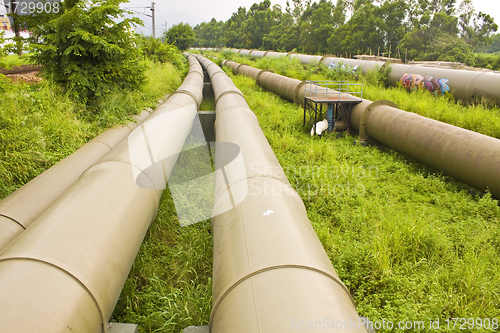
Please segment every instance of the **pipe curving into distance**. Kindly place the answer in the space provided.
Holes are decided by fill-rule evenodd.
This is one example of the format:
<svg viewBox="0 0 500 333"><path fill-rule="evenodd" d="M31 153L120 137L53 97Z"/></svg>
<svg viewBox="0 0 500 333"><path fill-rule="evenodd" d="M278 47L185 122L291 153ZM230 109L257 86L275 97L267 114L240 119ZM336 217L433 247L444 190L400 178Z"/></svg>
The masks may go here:
<svg viewBox="0 0 500 333"><path fill-rule="evenodd" d="M363 140L368 136L379 142L443 172L469 185L482 191L489 190L494 198L500 199L500 140L491 137L398 109L393 103L380 101L374 103L365 99L362 103L353 106L350 124L352 128L360 132ZM302 104L304 100L304 89L299 80L292 79L273 73L261 72L257 79L258 84L298 104ZM236 64L231 61L230 65L234 68Z"/></svg>
<svg viewBox="0 0 500 333"><path fill-rule="evenodd" d="M140 116L134 116L138 123L132 123L126 126L108 129L70 155L63 159L11 194L0 201L0 252L27 228L37 218L68 190L78 179L85 170L96 163L112 149L136 127L143 120L151 114L147 111L143 111Z"/></svg>
<svg viewBox="0 0 500 333"><path fill-rule="evenodd" d="M453 96L455 99L467 102L476 102L484 100L490 102L500 105L500 74L491 72L452 69L429 67L417 65L400 64L374 60L365 60L336 57L328 55L324 56L319 56L290 53L281 53L270 51L245 50L231 49L232 52L257 58L282 56L292 58L298 58L302 64L307 64L317 62L328 66L331 64L344 64L353 67L359 67L364 75L371 70L379 70L386 66L390 67L387 83L392 86L402 85L409 89L427 89L433 93Z"/></svg>
<svg viewBox="0 0 500 333"><path fill-rule="evenodd" d="M161 159L179 153L192 126L203 85L203 79L196 70L188 73L189 83L197 87L188 93L182 89L176 92L163 104L158 107L151 116L99 162L90 167L70 189L0 254L0 320L2 331L21 333L42 333L77 332L95 333L108 331L107 324L144 236L157 211L161 195L167 178L175 161ZM149 186L138 186L139 178Z"/></svg>
<svg viewBox="0 0 500 333"><path fill-rule="evenodd" d="M212 82L213 88L221 93L216 106L216 116L215 129L217 142L229 142L238 145L245 162L245 172L243 177L226 186L224 180L219 176L215 183L224 185L216 187L216 202L230 196L241 196L241 192L234 190L245 186L249 189L247 196L231 209L212 218L212 231L214 242L213 292L213 307L210 322L210 333L238 332L243 333L266 332L278 333L295 331L300 321L313 321L328 318L340 323L360 323L355 307L349 292L340 280L308 219L306 211L300 196L290 185L259 125L257 118L235 86L229 86L230 79L211 62L197 56L206 69L213 71ZM343 332L367 332L362 325L349 324ZM216 151L216 162L222 156Z"/></svg>

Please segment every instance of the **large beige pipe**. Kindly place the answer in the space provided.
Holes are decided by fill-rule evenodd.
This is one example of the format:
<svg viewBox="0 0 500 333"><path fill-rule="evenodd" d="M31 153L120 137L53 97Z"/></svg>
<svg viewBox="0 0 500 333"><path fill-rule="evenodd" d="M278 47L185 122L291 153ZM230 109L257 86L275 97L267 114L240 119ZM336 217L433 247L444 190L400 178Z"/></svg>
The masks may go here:
<svg viewBox="0 0 500 333"><path fill-rule="evenodd" d="M251 50L249 55L252 57L257 58L262 58L266 55L267 51L253 50Z"/></svg>
<svg viewBox="0 0 500 333"><path fill-rule="evenodd" d="M341 64L347 65L352 67L356 67L356 66L360 67L363 74L367 74L368 71L373 70L380 70L385 64L385 62L381 61L367 60L363 60L344 58L333 57L329 56L326 56L321 59L321 61L326 67L333 63L336 64Z"/></svg>
<svg viewBox="0 0 500 333"><path fill-rule="evenodd" d="M154 161L180 152L196 115L197 102L201 97L193 99L190 94L180 92L174 94L167 102L158 107L148 120L126 138L100 162L89 168L71 188L8 247L0 255L0 322L2 331L20 333L107 332L107 324L148 226L155 217L164 184L173 165L172 159L164 165ZM143 180L150 189L136 185L136 178L140 172ZM199 77L199 88L204 83L198 73L191 73L187 75ZM138 147L150 148L137 151ZM193 94L199 93L200 89L196 89Z"/></svg>
<svg viewBox="0 0 500 333"><path fill-rule="evenodd" d="M84 171L97 162L110 151L137 126L137 122L128 125L110 129L102 133L79 149L44 172L5 198L0 201L0 252L26 229L37 218L68 190L78 179ZM140 116L135 117L138 123L151 114L147 111L143 111Z"/></svg>
<svg viewBox="0 0 500 333"><path fill-rule="evenodd" d="M364 102L353 107L351 124L357 131L361 124L365 124L366 135L377 141L439 170L473 187L484 191L489 190L494 198L500 198L500 140L484 135L457 127L412 113L404 111L383 103L376 103L366 100Z"/></svg>
<svg viewBox="0 0 500 333"><path fill-rule="evenodd" d="M361 103L353 106L350 126L359 131L362 141L368 136L379 142L443 172L465 183L482 191L489 190L494 198L500 198L500 144L500 140L398 109L390 102L379 101L374 103L366 99ZM296 80L272 73L262 73L258 78L258 83L265 87L298 104L303 100L303 89Z"/></svg>
<svg viewBox="0 0 500 333"><path fill-rule="evenodd" d="M265 57L276 57L274 58L288 57L286 56L290 53L275 52L273 51L269 51L265 53Z"/></svg>
<svg viewBox="0 0 500 333"><path fill-rule="evenodd" d="M452 95L457 99L469 102L481 101L483 98L490 102L500 104L500 74L497 73L427 67L415 65L395 64L390 64L391 69L388 78L388 83L393 86L401 84L413 89L430 89L438 93L448 93Z"/></svg>
<svg viewBox="0 0 500 333"><path fill-rule="evenodd" d="M223 92L216 106L216 118L215 129L217 142L230 142L239 146L244 160L245 168L244 176L229 183L230 187L217 185L216 204L231 195L236 202L243 200L240 204L222 214L212 218L212 233L214 238L213 307L210 323L210 333L237 332L241 333L268 332L278 333L295 332L304 321L322 321L323 327L331 320L346 326L343 332L366 332L360 322L349 292L341 282L309 221L301 198L290 185L272 150L260 128L257 118L249 108L244 98L232 88L228 88L227 93ZM212 86L227 86L227 79L219 74L212 76ZM240 189L245 184L249 190L248 195L243 199ZM224 183L223 177L218 177L216 184ZM315 331L322 331L320 327L316 327ZM220 158L218 150L216 160Z"/></svg>
<svg viewBox="0 0 500 333"><path fill-rule="evenodd" d="M308 64L312 62L316 62L318 63L321 61L322 57L323 56L317 56L300 54L292 53L287 56L290 58L298 58L301 63L304 64Z"/></svg>

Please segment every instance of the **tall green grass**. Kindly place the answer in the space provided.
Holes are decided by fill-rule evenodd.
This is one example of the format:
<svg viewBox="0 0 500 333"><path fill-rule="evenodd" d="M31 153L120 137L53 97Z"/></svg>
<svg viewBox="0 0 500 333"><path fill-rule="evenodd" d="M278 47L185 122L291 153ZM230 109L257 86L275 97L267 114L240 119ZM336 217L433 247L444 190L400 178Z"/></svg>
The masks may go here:
<svg viewBox="0 0 500 333"><path fill-rule="evenodd" d="M181 332L185 327L204 325L208 324L212 305L212 265L213 247L209 220L182 228L179 223L171 196L167 189L162 197L159 211L157 217L147 233L114 311L111 321L138 324L140 333L149 332Z"/></svg>
<svg viewBox="0 0 500 333"><path fill-rule="evenodd" d="M100 105L91 110L71 99L52 83L47 81L31 85L23 83L9 83L8 79L2 76L0 80L0 142L0 200L4 197L52 165L73 152L85 143L109 127L132 120L129 115L137 114L146 107L155 107L160 99L164 98L165 94L173 92L181 83L182 73L170 64L162 65L155 63L150 63L147 83L143 90L130 93L125 92L108 96Z"/></svg>
<svg viewBox="0 0 500 333"><path fill-rule="evenodd" d="M11 54L0 58L0 68L11 69L15 66L27 65L31 63L30 59L28 55L19 56L16 54Z"/></svg>
<svg viewBox="0 0 500 333"><path fill-rule="evenodd" d="M252 79L229 74L248 101L289 180L304 200L310 220L340 277L355 298L359 314L373 321L426 321L440 319L442 331L461 331L443 329L446 318L500 318L500 207L488 194L482 197L472 195L467 186L401 154L373 146L364 148L353 144L354 138L346 135L338 140L331 134L320 139L309 137L309 127L302 127L302 109L258 87ZM384 333L392 330L376 330ZM429 332L428 327L420 332Z"/></svg>
<svg viewBox="0 0 500 333"><path fill-rule="evenodd" d="M436 97L424 90L409 92L400 87L384 87L384 77L376 71L371 71L366 76L359 73L355 75L345 72L336 72L322 65L314 64L303 65L296 59L264 57L255 61L247 57L227 52L223 55L237 62L246 63L258 68L271 70L276 73L301 80L345 80L364 84L363 98L374 101L384 99L394 102L400 109L411 112L456 126L500 139L500 106L467 105L460 102L456 102L445 97Z"/></svg>

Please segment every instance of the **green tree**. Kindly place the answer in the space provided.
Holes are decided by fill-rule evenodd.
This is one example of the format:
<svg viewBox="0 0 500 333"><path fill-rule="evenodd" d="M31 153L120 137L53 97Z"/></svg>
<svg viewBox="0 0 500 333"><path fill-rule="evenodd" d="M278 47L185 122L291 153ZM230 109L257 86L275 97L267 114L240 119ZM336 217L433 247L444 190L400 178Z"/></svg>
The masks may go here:
<svg viewBox="0 0 500 333"><path fill-rule="evenodd" d="M354 13L347 23L338 27L328 40L328 44L330 52L336 54L363 54L369 50L376 50L380 47L384 47L384 37L383 28L384 22L382 17L380 17L379 8L373 4L371 0L358 0L354 5Z"/></svg>
<svg viewBox="0 0 500 333"><path fill-rule="evenodd" d="M193 28L196 38L193 45L200 47L220 47L223 43L223 27L224 23L221 21L218 22L215 18L211 18L213 19L209 23L204 22L198 25Z"/></svg>
<svg viewBox="0 0 500 333"><path fill-rule="evenodd" d="M475 59L473 50L471 46L466 44L462 39L457 36L441 34L434 38L428 48L422 60L433 61L441 61L460 62L465 63L471 66L475 66Z"/></svg>
<svg viewBox="0 0 500 333"><path fill-rule="evenodd" d="M247 18L246 7L239 7L237 12L234 12L229 20L224 23L223 28L223 41L225 46L230 47L240 48L244 47L243 36L243 25Z"/></svg>
<svg viewBox="0 0 500 333"><path fill-rule="evenodd" d="M494 22L492 17L482 12L476 13L471 0L463 0L460 6L461 13L459 17L459 24L461 31L461 38L476 51L482 46L487 45L490 41L489 36L498 30L498 26Z"/></svg>
<svg viewBox="0 0 500 333"><path fill-rule="evenodd" d="M301 22L300 26L301 48L305 53L313 54L326 52L328 48L327 42L329 37L331 36L334 30L334 17L332 14L333 5L330 1L321 0L320 3L314 3L305 10L300 21Z"/></svg>
<svg viewBox="0 0 500 333"><path fill-rule="evenodd" d="M169 44L175 45L179 50L184 51L188 49L192 45L195 40L195 35L193 29L188 23L181 23L174 25L169 30L165 32L165 41Z"/></svg>
<svg viewBox="0 0 500 333"><path fill-rule="evenodd" d="M281 18L279 24L273 26L270 30L268 35L264 36L263 41L263 48L266 49L280 51L285 51L287 52L297 48L299 44L299 31L298 26L294 24L294 19L292 15L288 13L284 13Z"/></svg>
<svg viewBox="0 0 500 333"><path fill-rule="evenodd" d="M385 52L396 51L399 44L406 34L409 28L405 22L405 18L409 9L406 0L395 0L393 1L386 1L377 12L382 21L377 21L381 24L378 28L382 31L383 37L383 48Z"/></svg>
<svg viewBox="0 0 500 333"><path fill-rule="evenodd" d="M248 12L246 21L242 24L241 28L244 47L252 49L260 49L263 45L264 37L270 33L272 27L279 24L279 21L282 14L281 7L277 5L271 8L271 3L269 0L265 0L259 4L254 3Z"/></svg>
<svg viewBox="0 0 500 333"><path fill-rule="evenodd" d="M168 44L164 43L158 38L154 38L151 36L137 35L137 44L140 49L145 57L149 59L163 63L169 62L173 64L180 69L184 69L185 62L183 56L179 52L177 48L173 45Z"/></svg>
<svg viewBox="0 0 500 333"><path fill-rule="evenodd" d="M458 34L457 17L448 15L444 12L440 12L433 15L427 14L421 17L417 24L417 28L405 35L400 44L401 50L407 50L408 59L423 60L429 60L427 55L429 54L431 46L436 38L443 36L448 36L452 41Z"/></svg>
<svg viewBox="0 0 500 333"><path fill-rule="evenodd" d="M487 38L490 40L484 45L480 47L480 52L491 53L493 53L500 52L500 34L495 34Z"/></svg>
<svg viewBox="0 0 500 333"><path fill-rule="evenodd" d="M64 1L62 12L56 17L33 27L33 32L38 38L33 44L34 51L32 56L36 63L42 64L45 75L49 77L67 89L76 97L88 102L92 102L115 89L138 89L145 80L144 72L145 68L138 60L140 52L134 45L136 41L131 29L132 25L143 24L138 18L123 19L124 10L119 8L121 0L86 0L84 1Z"/></svg>

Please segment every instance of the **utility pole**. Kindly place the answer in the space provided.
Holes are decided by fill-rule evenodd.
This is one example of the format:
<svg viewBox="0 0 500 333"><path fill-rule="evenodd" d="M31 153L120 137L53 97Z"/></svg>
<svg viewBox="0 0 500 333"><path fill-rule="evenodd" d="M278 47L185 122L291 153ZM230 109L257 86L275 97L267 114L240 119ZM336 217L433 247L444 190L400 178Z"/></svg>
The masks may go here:
<svg viewBox="0 0 500 333"><path fill-rule="evenodd" d="M22 43L20 39L20 30L15 16L13 16L13 27L15 34L16 39L15 37L16 42L15 42L18 54L20 57L22 54ZM17 8L17 4L14 0L10 0L10 13L12 14L16 14Z"/></svg>
<svg viewBox="0 0 500 333"><path fill-rule="evenodd" d="M152 34L153 38L156 38L156 34L155 32L156 28L155 23L155 10L154 6L155 4L153 1L151 4L152 20Z"/></svg>

